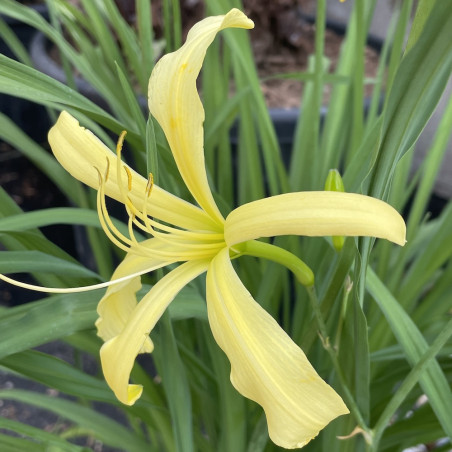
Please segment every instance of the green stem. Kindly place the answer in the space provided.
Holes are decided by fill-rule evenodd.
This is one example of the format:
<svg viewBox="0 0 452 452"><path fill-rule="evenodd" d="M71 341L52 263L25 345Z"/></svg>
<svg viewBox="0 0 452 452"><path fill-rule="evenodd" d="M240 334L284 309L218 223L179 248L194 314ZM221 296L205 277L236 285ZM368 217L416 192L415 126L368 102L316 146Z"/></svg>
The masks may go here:
<svg viewBox="0 0 452 452"><path fill-rule="evenodd" d="M241 255L248 255L267 259L280 264L289 269L303 286L310 287L314 286L314 275L312 271L303 261L293 254L286 250L277 246L263 242L251 240L243 243L235 247Z"/></svg>
<svg viewBox="0 0 452 452"><path fill-rule="evenodd" d="M349 296L353 287L353 283L349 275L347 275L345 285L343 291L342 305L336 335L335 344L334 346L336 350L339 350L340 344L340 340L345 319Z"/></svg>
<svg viewBox="0 0 452 452"><path fill-rule="evenodd" d="M335 351L329 340L329 337L326 325L323 318L314 286L312 286L307 288L307 290L312 307L318 326L323 346L330 356L332 362L341 384L342 388L343 396L350 411L359 426L362 430L362 432L367 444L372 443L372 432L367 425L351 392L348 386L344 375L341 368Z"/></svg>

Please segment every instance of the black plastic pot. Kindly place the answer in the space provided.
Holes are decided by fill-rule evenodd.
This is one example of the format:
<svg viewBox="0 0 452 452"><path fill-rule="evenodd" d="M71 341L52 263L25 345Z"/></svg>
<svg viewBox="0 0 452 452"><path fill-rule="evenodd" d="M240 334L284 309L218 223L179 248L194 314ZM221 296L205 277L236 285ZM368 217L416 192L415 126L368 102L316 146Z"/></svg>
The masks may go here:
<svg viewBox="0 0 452 452"><path fill-rule="evenodd" d="M67 200L49 179L18 151L0 142L3 152L0 167L2 178L2 187L15 198L21 208L27 212L41 208L58 207L67 205ZM7 116L23 131L31 138L40 144L47 146L47 134L51 124L44 106L19 98L0 94L0 112ZM6 304L13 305L22 304L33 300L42 298L42 294L12 286L2 283L0 289L0 301ZM68 226L54 226L45 228L45 234L55 243L70 254L74 255L74 241L72 228ZM36 33L36 29L13 18L2 16L2 18L12 30L27 49L33 37ZM0 41L0 53L14 59L15 57L11 50L1 38ZM47 5L29 5L45 19L48 19ZM19 280L26 282L33 283L33 279L28 275L16 275Z"/></svg>
<svg viewBox="0 0 452 452"><path fill-rule="evenodd" d="M299 108L292 108L288 109L280 108L269 109L270 116L275 127L276 133L284 161L287 166L289 165L296 125L300 112ZM37 33L32 39L30 47L30 54L36 68L46 74L63 83L66 83L66 77L62 68L55 60L50 57L50 50L54 44L47 39L42 33ZM81 77L75 75L74 80L78 91L98 105L104 108L108 111L108 106L105 101L96 90L94 87ZM346 27L342 24L334 22L327 22L327 27L335 32L339 35L345 35ZM230 135L233 152L238 143L238 128L236 123L231 129ZM369 36L368 45L379 51L382 45L381 40ZM140 97L139 101L144 111L147 111L147 99ZM328 108L324 106L321 111L322 121L325 116ZM303 19L309 22L314 22L316 18L303 16ZM365 101L364 109L368 108L368 100Z"/></svg>
<svg viewBox="0 0 452 452"><path fill-rule="evenodd" d="M30 42L30 56L36 69L62 83L66 83L66 76L61 66L55 60L50 57L49 51L55 45L46 38L44 34L40 32L36 32ZM74 81L77 91L104 109L108 109L108 105L96 89L82 77L75 75L74 77Z"/></svg>
<svg viewBox="0 0 452 452"><path fill-rule="evenodd" d="M36 32L36 29L14 18L8 17L10 16L0 15L1 19L6 22L6 23L12 30L25 47L28 48L30 44L32 38ZM43 4L36 5L31 5L27 7L32 9L42 16L44 19L48 20L49 17L47 5ZM0 53L7 56L11 58L15 58L11 50L3 39L0 38Z"/></svg>
<svg viewBox="0 0 452 452"><path fill-rule="evenodd" d="M287 109L281 108L269 108L270 116L274 125L284 164L289 167L296 126L299 116L303 112L298 108L291 108ZM346 24L339 22L328 20L325 27L340 36L344 36L346 32ZM379 53L383 44L382 40L370 34L367 38L367 45ZM237 145L238 141L238 130L235 124L231 131L231 140L233 145ZM316 19L315 16L305 15L300 8L299 13L301 18L305 21L314 24ZM329 108L325 105L322 105L320 113L322 123ZM370 99L364 99L363 111L367 112L370 105Z"/></svg>
<svg viewBox="0 0 452 452"><path fill-rule="evenodd" d="M6 115L22 128L24 132L37 142L42 142L46 141L46 135L50 124L46 113L44 107L31 102L4 94L0 94L0 112ZM1 17L11 29L24 46L28 49L32 39L36 32L36 29L22 22L10 17L1 15ZM37 5L30 5L29 8L34 10L47 20L49 16L46 4L39 4ZM17 59L4 40L0 38L0 53L13 59Z"/></svg>

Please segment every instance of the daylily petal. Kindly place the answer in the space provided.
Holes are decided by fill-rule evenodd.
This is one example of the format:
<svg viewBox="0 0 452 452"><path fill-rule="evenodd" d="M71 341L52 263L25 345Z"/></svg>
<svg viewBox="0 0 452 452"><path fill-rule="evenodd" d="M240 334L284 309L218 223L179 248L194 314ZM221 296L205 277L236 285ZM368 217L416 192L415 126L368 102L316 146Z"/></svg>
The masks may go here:
<svg viewBox="0 0 452 452"><path fill-rule="evenodd" d="M119 335L111 339L102 346L100 354L104 377L118 399L124 404L131 405L140 397L142 390L140 385L128 384L131 371L136 357L148 339L149 334L169 304L183 287L200 274L207 270L209 260L198 260L184 263L169 273L156 283L146 296L140 301L131 314L125 327Z"/></svg>
<svg viewBox="0 0 452 452"><path fill-rule="evenodd" d="M137 277L108 287L107 291L98 304L97 310L99 317L96 322L96 326L98 331L98 335L106 342L121 333L127 323L130 316L137 304L136 294L141 288L141 277ZM176 261L177 259L162 258L158 255L154 257L138 255L130 252L119 265L111 277L112 280L147 270L149 272L167 265ZM140 243L149 251L155 250L160 251L164 248L169 248L173 251L178 248L174 246L170 247L156 239L151 239ZM150 338L147 338L143 348L140 352L151 352L153 348Z"/></svg>
<svg viewBox="0 0 452 452"><path fill-rule="evenodd" d="M263 408L266 414L270 438L278 445L287 448L301 447L311 440L332 420L340 415L348 413L347 408L338 394L320 378L302 351L289 337L276 322L253 298L243 285L232 267L227 248L216 256L209 267L207 275L207 303L209 320L214 337L231 362L231 381L236 389L244 396L259 403Z"/></svg>
<svg viewBox="0 0 452 452"><path fill-rule="evenodd" d="M78 121L64 110L60 115L57 122L49 131L48 139L53 152L60 164L76 179L95 189L99 189L99 178L96 168L104 176L107 166L107 157L110 162L108 179L105 186L105 190L107 195L121 202L122 200L118 183L116 164L117 158L115 154L90 131L80 126ZM218 229L216 225L205 212L193 205L177 197L154 185L148 201L148 214L179 227L203 230L207 229L212 230ZM141 209L145 199L147 180L129 167L132 178L132 188L128 195L132 202ZM123 183L127 184L127 176L124 171Z"/></svg>
<svg viewBox="0 0 452 452"><path fill-rule="evenodd" d="M303 192L283 194L259 200L245 204L232 211L227 218L225 224L225 241L229 246L255 238L283 235L327 236L368 236L384 238L403 246L405 243L406 227L403 219L397 211L388 204L378 199L359 194L321 191L323 192Z"/></svg>
<svg viewBox="0 0 452 452"><path fill-rule="evenodd" d="M161 58L153 70L149 84L149 106L151 114L156 118L164 131L181 175L192 195L202 208L221 224L222 216L213 199L209 186L205 168L203 145L203 134L204 110L196 88L196 80L200 71L207 49L219 31L225 28L233 27L238 28L252 28L255 24L240 11L233 8L229 13L224 16L209 17L196 24L189 32L185 44L178 50Z"/></svg>

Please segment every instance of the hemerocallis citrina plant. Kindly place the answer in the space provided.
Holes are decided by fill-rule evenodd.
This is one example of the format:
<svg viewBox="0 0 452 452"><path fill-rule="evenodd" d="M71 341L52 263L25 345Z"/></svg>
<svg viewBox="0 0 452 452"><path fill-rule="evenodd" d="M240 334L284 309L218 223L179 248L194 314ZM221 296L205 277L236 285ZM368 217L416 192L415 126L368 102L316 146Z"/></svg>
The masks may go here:
<svg viewBox="0 0 452 452"><path fill-rule="evenodd" d="M123 162L121 152L124 134L120 137L115 154L92 133L79 125L78 121L64 110L49 133L49 141L55 157L72 176L98 191L97 206L100 221L106 235L127 254L115 271L98 308L97 330L104 343L100 351L103 373L108 384L121 402L128 405L134 404L142 393L142 387L129 382L131 371L138 353L152 353L154 345L149 335L162 314L181 289L201 274L206 273L206 297L209 322L214 338L231 363L231 382L239 393L261 405L265 411L270 439L284 448L302 447L318 434L329 422L349 412L341 397L316 372L301 349L251 295L239 278L230 261L246 254L272 260L288 267L299 282L309 288L314 285L314 275L307 265L289 251L258 239L283 235L328 236L369 236L387 239L403 246L405 242L405 223L396 210L381 200L358 194L333 191L287 193L258 200L240 206L224 217L215 203L208 181L205 165L203 143L204 110L195 84L207 49L219 31L228 28L253 28L253 22L237 9L232 9L227 15L206 18L192 28L184 45L178 50L161 58L153 70L149 83L149 110L163 130L180 174L197 205L174 196L153 183L152 175L144 178ZM106 203L107 195L124 204L129 216L128 235L121 233L110 218ZM171 269L138 302L136 295L141 287L141 275L172 264ZM140 241L133 231L137 228L151 237Z"/></svg>

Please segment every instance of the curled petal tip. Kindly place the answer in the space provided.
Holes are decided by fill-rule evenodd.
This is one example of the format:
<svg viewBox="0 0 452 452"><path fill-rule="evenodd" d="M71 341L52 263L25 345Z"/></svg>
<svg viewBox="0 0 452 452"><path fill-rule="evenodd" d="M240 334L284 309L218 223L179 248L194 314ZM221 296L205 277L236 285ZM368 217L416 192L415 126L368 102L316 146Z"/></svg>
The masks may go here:
<svg viewBox="0 0 452 452"><path fill-rule="evenodd" d="M134 404L140 397L144 388L140 385L130 384L128 387L128 396L127 401L124 402L125 404L130 406Z"/></svg>
<svg viewBox="0 0 452 452"><path fill-rule="evenodd" d="M118 346L118 336L104 343L100 350L100 356L105 379L119 401L129 406L134 404L141 395L143 386L134 384L128 384L130 370L133 364L134 356L130 355L127 350L117 350L125 347Z"/></svg>
<svg viewBox="0 0 452 452"><path fill-rule="evenodd" d="M236 8L232 8L224 17L223 23L222 25L224 28L233 27L248 29L254 28L254 22L246 16L243 12Z"/></svg>

